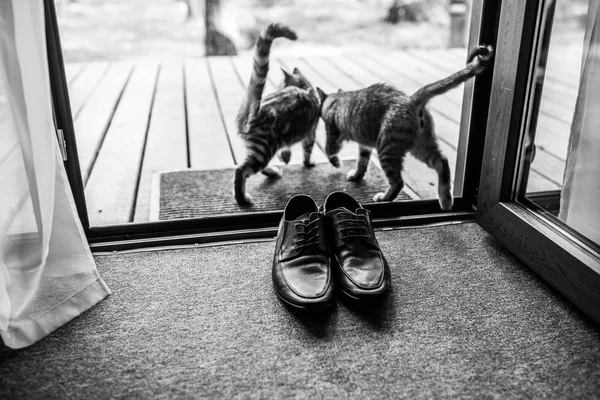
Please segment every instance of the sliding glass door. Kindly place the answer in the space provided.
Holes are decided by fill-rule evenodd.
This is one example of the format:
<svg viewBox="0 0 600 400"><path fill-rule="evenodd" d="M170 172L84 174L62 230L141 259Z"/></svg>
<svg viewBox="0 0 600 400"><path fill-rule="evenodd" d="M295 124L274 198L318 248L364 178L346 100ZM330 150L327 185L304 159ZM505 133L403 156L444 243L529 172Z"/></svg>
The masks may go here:
<svg viewBox="0 0 600 400"><path fill-rule="evenodd" d="M598 133L600 110L600 19L597 1L528 0L521 2L503 2L499 25L497 51L490 98L490 106L478 201L477 222L500 241L535 271L596 321L600 322L600 137Z"/></svg>
<svg viewBox="0 0 600 400"><path fill-rule="evenodd" d="M313 0L296 1L277 6L265 1L146 1L143 8L136 0L69 1L45 0L48 50L57 126L64 138L65 161L84 230L93 247L100 243L138 240L132 246L172 243L195 243L244 237L273 237L286 202L293 194L306 193L321 203L331 190L347 190L371 211L377 226L429 223L473 219L485 129L492 69L448 92L435 97L429 104L441 152L447 157L453 180L454 207L442 212L438 202L438 174L424 162L408 154L403 164L404 191L394 202L374 203L373 196L387 187L387 180L375 151L371 156L367 177L360 182L346 179L359 154L357 143L345 143L340 154L342 166L336 170L325 155L325 126L319 121L312 156L316 168L303 167L301 143L294 145L290 161L278 154L270 162L284 173L282 179L257 174L248 178L248 193L256 198L253 208L237 204L232 194L235 168L244 161L246 150L235 123L239 103L246 93L257 35L272 20L291 25L299 33L297 42L279 40L274 43L264 95L277 91L286 72L298 68L312 84L328 93L358 90L375 83L388 83L409 94L425 85L444 78L465 67L468 50L482 43L495 45L499 3L481 0L455 1L440 0L393 5L383 1L343 3L331 1L320 4L318 16L312 10ZM221 13L237 21L235 30L243 30L236 51L216 55L203 45L204 30L215 11L203 6L221 3ZM435 22L434 15L442 16L443 24Z"/></svg>

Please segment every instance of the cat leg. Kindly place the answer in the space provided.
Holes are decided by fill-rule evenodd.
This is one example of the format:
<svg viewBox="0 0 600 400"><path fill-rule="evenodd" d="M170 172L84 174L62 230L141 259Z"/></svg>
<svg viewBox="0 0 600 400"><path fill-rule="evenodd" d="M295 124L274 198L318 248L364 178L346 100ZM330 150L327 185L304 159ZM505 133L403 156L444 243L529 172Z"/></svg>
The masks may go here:
<svg viewBox="0 0 600 400"><path fill-rule="evenodd" d="M275 166L265 166L261 171L264 175L272 179L274 179L282 177L283 173L280 168L279 168Z"/></svg>
<svg viewBox="0 0 600 400"><path fill-rule="evenodd" d="M290 148L286 146L287 147L283 147L279 154L282 161L286 164L288 164L291 158L291 150Z"/></svg>
<svg viewBox="0 0 600 400"><path fill-rule="evenodd" d="M447 211L451 210L453 205L453 199L451 191L451 174L449 164L446 156L445 156L439 152L431 156L426 163L428 166L436 171L438 175L438 197L440 206L442 210Z"/></svg>
<svg viewBox="0 0 600 400"><path fill-rule="evenodd" d="M302 140L303 156L303 163L305 167L310 168L314 167L316 164L311 160L311 156L315 141L315 133L314 131Z"/></svg>
<svg viewBox="0 0 600 400"><path fill-rule="evenodd" d="M389 185L385 192L380 192L373 196L373 202L393 201L400 193L404 186L404 182L399 171L395 172L390 172L386 171L385 170Z"/></svg>
<svg viewBox="0 0 600 400"><path fill-rule="evenodd" d="M453 205L453 199L451 189L451 173L447 157L442 154L437 143L436 137L433 131L433 124L426 124L425 128L421 133L420 138L414 147L411 152L417 159L423 162L437 172L438 178L438 198L441 209L447 211L451 209Z"/></svg>
<svg viewBox="0 0 600 400"><path fill-rule="evenodd" d="M264 165L255 158L250 156L246 158L243 164L236 168L234 180L234 195L238 204L242 206L252 206L252 200L251 196L247 194L245 186L247 178L252 175L257 173L260 170L264 170Z"/></svg>
<svg viewBox="0 0 600 400"><path fill-rule="evenodd" d="M339 135L334 135L330 134L330 130L327 130L326 145L325 152L328 157L331 164L337 168L339 168L341 164L338 155L337 155L341 149L342 141Z"/></svg>
<svg viewBox="0 0 600 400"><path fill-rule="evenodd" d="M398 195L404 186L402 175L404 156L412 144L410 140L411 135L395 134L391 135L389 131L380 133L380 136L377 145L378 156L381 167L385 174L389 185L386 191L378 193L373 197L374 202L393 201Z"/></svg>
<svg viewBox="0 0 600 400"><path fill-rule="evenodd" d="M365 174L369 164L372 150L371 148L363 145L359 145L359 156L356 162L356 168L349 171L346 178L350 181L358 181L362 180Z"/></svg>

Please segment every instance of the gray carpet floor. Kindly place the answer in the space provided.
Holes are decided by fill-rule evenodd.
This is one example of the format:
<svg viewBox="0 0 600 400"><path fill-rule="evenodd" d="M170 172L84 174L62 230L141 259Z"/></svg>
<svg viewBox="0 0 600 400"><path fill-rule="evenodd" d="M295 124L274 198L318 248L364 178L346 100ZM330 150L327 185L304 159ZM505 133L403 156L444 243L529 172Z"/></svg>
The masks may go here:
<svg viewBox="0 0 600 400"><path fill-rule="evenodd" d="M600 393L600 329L472 222L466 224L377 232L378 238L392 268L393 290L380 305L362 306L340 300L328 314L305 315L290 311L280 303L272 290L270 272L274 241L171 250L96 256L99 271L114 293L91 310L35 345L20 351L0 349L0 399L60 398L358 398L596 398Z"/></svg>

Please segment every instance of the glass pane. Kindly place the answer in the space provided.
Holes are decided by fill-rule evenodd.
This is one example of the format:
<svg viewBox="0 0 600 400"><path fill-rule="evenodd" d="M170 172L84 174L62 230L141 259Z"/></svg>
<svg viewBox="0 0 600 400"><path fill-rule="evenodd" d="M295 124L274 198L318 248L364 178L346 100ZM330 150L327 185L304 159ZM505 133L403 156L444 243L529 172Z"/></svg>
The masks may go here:
<svg viewBox="0 0 600 400"><path fill-rule="evenodd" d="M549 44L547 62L537 115L537 128L535 132L535 149L526 187L526 198L540 206L567 225L594 242L600 244L600 136L600 46L600 28L598 16L598 2L585 0L559 0L556 4Z"/></svg>
<svg viewBox="0 0 600 400"><path fill-rule="evenodd" d="M326 135L323 121L319 119L312 159L318 167L304 168L302 143L292 145L289 165L281 152L269 164L282 170L282 179L271 179L259 173L248 177L246 188L256 201L253 207L238 207L233 196L234 169L244 161L246 152L244 141L237 133L236 116L253 68L254 42L271 20L289 25L299 33L295 42L277 38L273 45L263 98L279 89L286 72L298 68L313 85L329 93L357 90L378 82L388 83L409 94L465 67L471 0L415 0L408 2L388 0L341 1L293 0L166 0L56 0L57 12L90 224L94 226L281 209L291 193L307 193L317 198L332 189L345 190L367 202L388 186L377 155L373 154L364 183L347 182L346 176L360 154L356 142L345 143L340 153L342 168L332 167L325 152ZM452 177L465 175L456 168L464 84L430 100L429 104L441 151L448 159ZM411 155L404 160L404 188L397 200L438 199L438 173ZM454 186L453 192L460 194L463 188ZM420 157L431 162L431 153Z"/></svg>

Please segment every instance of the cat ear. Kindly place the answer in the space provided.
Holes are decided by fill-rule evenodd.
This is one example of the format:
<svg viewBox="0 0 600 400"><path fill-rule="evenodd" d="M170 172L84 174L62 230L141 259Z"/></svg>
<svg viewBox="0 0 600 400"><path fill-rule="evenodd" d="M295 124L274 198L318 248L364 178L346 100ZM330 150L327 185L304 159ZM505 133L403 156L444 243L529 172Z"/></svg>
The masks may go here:
<svg viewBox="0 0 600 400"><path fill-rule="evenodd" d="M290 77L290 74L282 67L280 67L286 79Z"/></svg>
<svg viewBox="0 0 600 400"><path fill-rule="evenodd" d="M316 87L316 89L318 93L320 99L322 104L324 102L327 96L319 87Z"/></svg>
<svg viewBox="0 0 600 400"><path fill-rule="evenodd" d="M296 66L293 70L293 74L301 74L298 68Z"/></svg>
<svg viewBox="0 0 600 400"><path fill-rule="evenodd" d="M338 93L341 93L342 91L342 89L338 89Z"/></svg>

